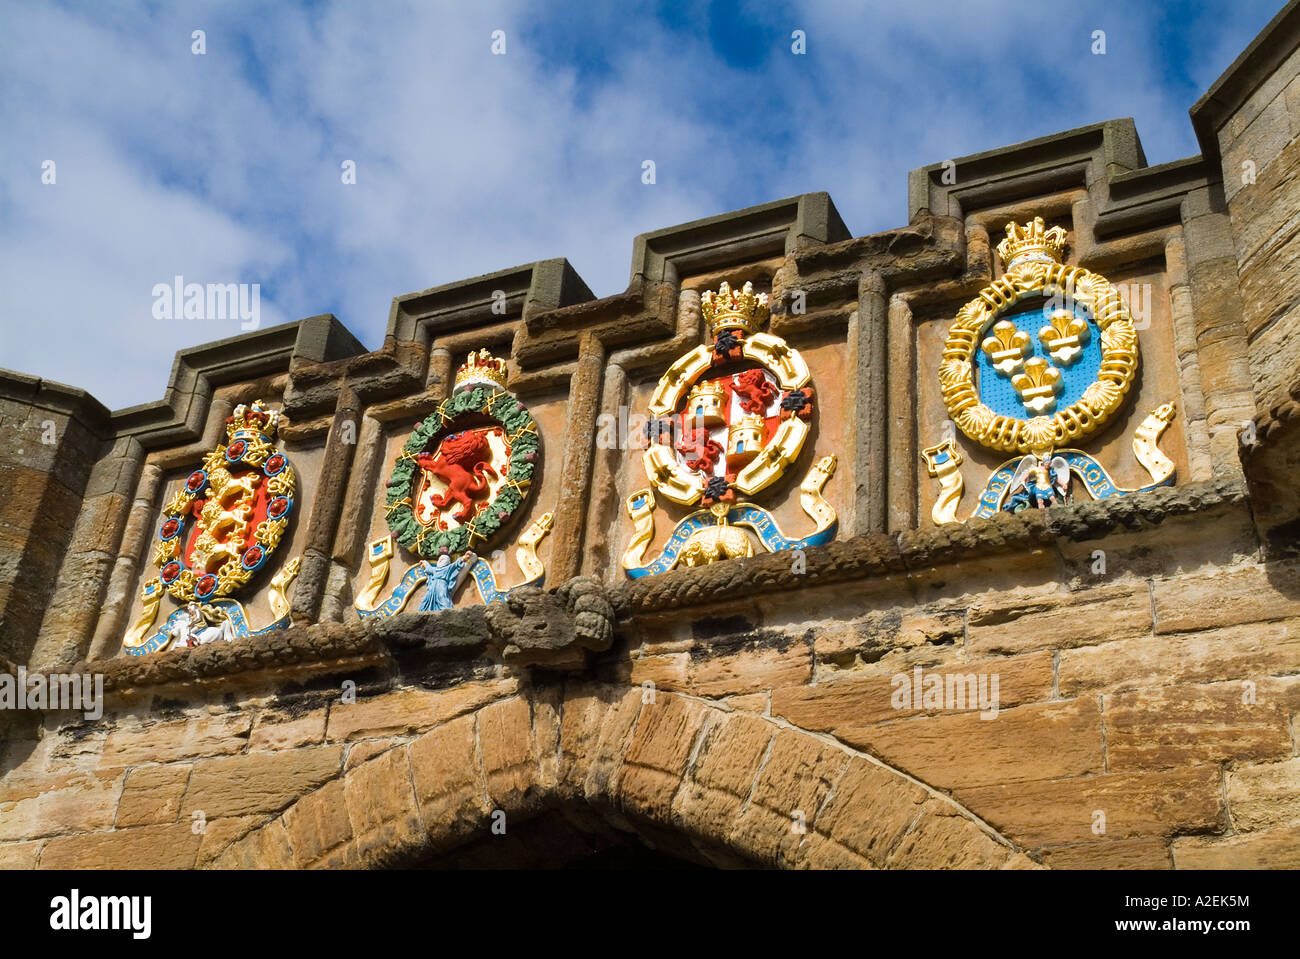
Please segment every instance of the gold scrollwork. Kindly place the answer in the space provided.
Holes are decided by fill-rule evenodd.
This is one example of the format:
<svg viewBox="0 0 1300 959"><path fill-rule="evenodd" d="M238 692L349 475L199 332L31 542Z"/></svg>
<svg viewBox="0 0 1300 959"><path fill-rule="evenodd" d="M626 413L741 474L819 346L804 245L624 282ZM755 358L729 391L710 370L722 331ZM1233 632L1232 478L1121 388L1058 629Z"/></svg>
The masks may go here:
<svg viewBox="0 0 1300 959"><path fill-rule="evenodd" d="M124 649L136 648L144 644L156 619L163 592L159 578L154 577L144 584L141 589L142 610L124 640L123 645Z"/></svg>
<svg viewBox="0 0 1300 959"><path fill-rule="evenodd" d="M367 554L370 575L367 584L358 595L354 603L357 608L369 612L379 605L378 597L387 580L390 566L394 554L393 537L389 535L369 543Z"/></svg>
<svg viewBox="0 0 1300 959"><path fill-rule="evenodd" d="M546 512L538 520L534 521L520 537L516 550L516 561L524 578L524 583L541 578L545 571L544 565L536 553L536 547L552 528L554 515L552 512Z"/></svg>
<svg viewBox="0 0 1300 959"><path fill-rule="evenodd" d="M940 494L931 511L932 520L939 525L956 521L956 512L963 492L964 482L960 469L963 458L952 439L947 439L921 451L930 475L937 478L940 484Z"/></svg>
<svg viewBox="0 0 1300 959"><path fill-rule="evenodd" d="M646 488L635 492L627 498L626 507L634 528L633 536L626 549L622 561L624 569L635 569L643 564L644 552L654 537L654 516L656 505L652 489Z"/></svg>

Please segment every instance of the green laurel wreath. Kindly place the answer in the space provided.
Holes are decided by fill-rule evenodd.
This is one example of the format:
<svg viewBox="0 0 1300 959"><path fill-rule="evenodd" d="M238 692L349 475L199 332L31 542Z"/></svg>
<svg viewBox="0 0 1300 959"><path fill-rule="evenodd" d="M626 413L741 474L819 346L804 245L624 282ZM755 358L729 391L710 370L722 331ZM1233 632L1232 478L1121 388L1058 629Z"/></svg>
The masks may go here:
<svg viewBox="0 0 1300 959"><path fill-rule="evenodd" d="M454 392L414 430L406 443L388 480L386 499L388 525L398 543L426 559L435 560L444 546L453 554L469 549L476 541L484 541L508 523L523 502L537 464L528 460L529 455L538 453L539 441L535 421L527 409L510 392L484 385L477 385ZM457 418L470 413L482 413L497 423L506 431L511 453L505 481L495 498L470 521L452 530L442 531L422 526L416 518L411 498L418 467L416 459L439 433L449 429Z"/></svg>

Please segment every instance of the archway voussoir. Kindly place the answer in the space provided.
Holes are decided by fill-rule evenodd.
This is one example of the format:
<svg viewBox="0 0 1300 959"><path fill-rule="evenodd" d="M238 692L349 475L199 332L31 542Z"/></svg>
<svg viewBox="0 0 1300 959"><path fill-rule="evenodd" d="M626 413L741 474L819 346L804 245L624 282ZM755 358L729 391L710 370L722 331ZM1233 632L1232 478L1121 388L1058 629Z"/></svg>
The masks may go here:
<svg viewBox="0 0 1300 959"><path fill-rule="evenodd" d="M816 832L879 868L884 868L890 853L914 823L932 794L921 786L896 772L864 758L850 757L849 765L830 798L814 822Z"/></svg>
<svg viewBox="0 0 1300 959"><path fill-rule="evenodd" d="M356 858L352 844L353 832L344 796L344 785L341 779L329 783L300 800L284 814L283 818L293 850L295 865L303 869L319 865L328 858L335 862L339 857L330 855L345 846L350 854L343 859Z"/></svg>
<svg viewBox="0 0 1300 959"><path fill-rule="evenodd" d="M841 748L799 730L781 729L773 739L767 758L758 774L750 801L729 835L732 842L758 860L780 866L791 867L799 857L799 850L820 808L848 765L849 757Z"/></svg>
<svg viewBox="0 0 1300 959"><path fill-rule="evenodd" d="M614 791L614 781L623 763L642 705L642 692L639 688L607 693L612 699L600 714L597 727L588 730L588 735L576 744L577 755L584 757L587 770L582 786L582 793L589 802L599 803L608 802Z"/></svg>
<svg viewBox="0 0 1300 959"><path fill-rule="evenodd" d="M486 782L479 759L476 733L477 715L471 714L441 725L417 738L408 747L415 794L422 821L428 833L431 851L440 851L451 848L478 832L488 821L492 807L488 804Z"/></svg>
<svg viewBox="0 0 1300 959"><path fill-rule="evenodd" d="M1013 849L995 840L978 823L964 815L953 805L940 799L932 799L920 809L917 821L892 852L886 864L888 868L953 869L998 869L1008 863L1014 853Z"/></svg>
<svg viewBox="0 0 1300 959"><path fill-rule="evenodd" d="M541 805L542 795L539 780L538 762L532 728L532 711L527 700L522 697L513 697L484 707L478 713L478 737L488 794L494 809L517 811Z"/></svg>
<svg viewBox="0 0 1300 959"><path fill-rule="evenodd" d="M229 846L213 863L213 868L222 869L289 869L295 866L290 838L280 818L275 818Z"/></svg>
<svg viewBox="0 0 1300 959"><path fill-rule="evenodd" d="M656 692L653 700L643 703L619 773L610 780L612 791L625 811L649 817L661 822L670 822L672 801L682 783L693 748L707 716L714 708L679 695Z"/></svg>
<svg viewBox="0 0 1300 959"><path fill-rule="evenodd" d="M351 770L343 777L344 795L358 859L366 865L379 866L397 862L426 848L428 843L428 833L421 818L413 786L408 747L402 744Z"/></svg>
<svg viewBox="0 0 1300 959"><path fill-rule="evenodd" d="M758 717L737 713L726 713L716 709L711 711L694 760L673 802L672 813L675 822L693 833L702 835L717 834L720 824L730 824L737 820L752 791L756 776L769 747L778 730L774 724Z"/></svg>

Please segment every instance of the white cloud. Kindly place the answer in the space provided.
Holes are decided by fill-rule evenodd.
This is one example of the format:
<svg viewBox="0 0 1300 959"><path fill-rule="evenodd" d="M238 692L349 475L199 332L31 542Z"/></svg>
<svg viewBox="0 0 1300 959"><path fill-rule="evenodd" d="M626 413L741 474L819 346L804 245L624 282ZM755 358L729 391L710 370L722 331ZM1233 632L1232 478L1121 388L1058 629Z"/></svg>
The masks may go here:
<svg viewBox="0 0 1300 959"><path fill-rule="evenodd" d="M912 167L1116 116L1135 115L1152 163L1190 152L1189 100L1162 78L1159 29L1122 5L1107 13L1108 57L1087 57L1091 17L1027 4L1009 13L999 4L747 5L745 36L771 37L755 71L726 65L703 7L690 8L673 25L654 20L650 5L537 6L523 2L440 5L412 1L365 5L338 2L307 7L217 2L181 8L141 4L74 11L51 3L10 10L0 51L0 364L86 387L114 407L160 398L175 350L239 332L210 323L152 319L151 287L180 273L194 282L261 282L263 324L333 311L371 348L379 347L392 296L541 258L567 256L599 296L624 288L634 234L801 192L828 189L852 230L861 233L900 225L906 216L906 172ZM1205 41L1230 60L1266 17ZM789 54L789 31L807 30L808 56ZM40 162L58 162L58 185L40 185ZM490 33L506 30L507 55L492 56ZM206 56L189 52L195 28L206 30ZM357 163L356 186L339 181L344 159ZM657 163L654 187L639 180L645 158Z"/></svg>

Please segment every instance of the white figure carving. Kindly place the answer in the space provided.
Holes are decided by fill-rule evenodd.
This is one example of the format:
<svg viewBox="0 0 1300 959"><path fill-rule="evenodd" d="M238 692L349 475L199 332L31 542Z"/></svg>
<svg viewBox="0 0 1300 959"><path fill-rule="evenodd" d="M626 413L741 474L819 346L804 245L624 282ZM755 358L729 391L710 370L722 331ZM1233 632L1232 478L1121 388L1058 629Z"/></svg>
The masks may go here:
<svg viewBox="0 0 1300 959"><path fill-rule="evenodd" d="M229 641L235 638L232 624L219 608L189 602L184 608L185 614L175 624L168 628L168 633L177 645L191 647L207 644L221 640Z"/></svg>

